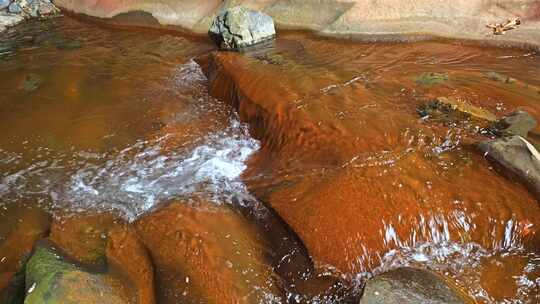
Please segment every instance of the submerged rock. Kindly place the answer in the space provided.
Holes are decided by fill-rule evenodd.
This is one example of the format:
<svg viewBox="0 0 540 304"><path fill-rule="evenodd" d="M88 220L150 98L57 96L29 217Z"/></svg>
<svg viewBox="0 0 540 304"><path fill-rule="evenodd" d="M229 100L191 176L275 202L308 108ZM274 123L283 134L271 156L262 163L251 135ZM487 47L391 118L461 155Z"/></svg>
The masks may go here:
<svg viewBox="0 0 540 304"><path fill-rule="evenodd" d="M480 149L486 157L499 165L512 177L516 177L524 182L539 200L540 198L540 154L533 145L523 138L516 135L517 136L505 137L494 140L490 140L482 142L478 145Z"/></svg>
<svg viewBox="0 0 540 304"><path fill-rule="evenodd" d="M247 56L232 52L214 52L210 57L200 61L209 79L209 91L215 97L227 102L238 111L240 119L250 124L250 134L261 141L261 149L251 159L243 177L251 194L270 206L300 238L319 269L323 269L329 265L338 272L354 274L368 269L377 263L382 255L395 247L384 235L389 232L398 240L408 240L414 235L417 240L432 241L432 229L439 229L428 225L435 209L437 217L451 220L454 216L456 208L455 199L459 197L463 205L459 206L483 215L470 219L475 228L467 232L467 238L488 247L493 243L492 225L486 221L491 217L501 221L509 220L497 210L509 207L519 220L537 221L540 208L526 190L495 174L484 165L482 156L455 148L456 139L446 137L447 128L435 128L418 122L417 115L411 111L396 111L396 105L380 101L378 93L359 84L340 87L331 94L320 94L320 88L337 83L331 69L322 77L313 77L310 70L299 65L286 73L279 67L264 64ZM459 225L448 225L451 240L464 233ZM444 156L436 155L444 164L425 156L440 149L448 149ZM499 225L495 238L502 237L504 226ZM305 85L310 85L317 94L310 95ZM338 111L344 112L346 120L337 115ZM481 210L477 205L478 200L483 202ZM531 212L520 212L527 208L531 208ZM505 205L508 200L516 205Z"/></svg>
<svg viewBox="0 0 540 304"><path fill-rule="evenodd" d="M449 77L447 73L442 73L426 72L428 73L423 73L418 76L417 75L416 81L417 85L430 87L433 86L441 84L446 81L447 81Z"/></svg>
<svg viewBox="0 0 540 304"><path fill-rule="evenodd" d="M499 135L505 136L518 135L526 138L529 132L536 128L537 124L537 120L531 115L527 112L518 110L518 111L513 112L508 115L497 121L493 128L494 132Z"/></svg>
<svg viewBox="0 0 540 304"><path fill-rule="evenodd" d="M61 303L65 304L86 303L95 303L110 304L129 303L129 298L126 293L126 287L118 280L106 274L96 274L87 272L73 264L68 262L49 244L41 243L36 246L35 250L26 267L26 295L25 304L50 304Z"/></svg>
<svg viewBox="0 0 540 304"><path fill-rule="evenodd" d="M360 304L421 304L425 303L438 304L462 304L471 302L457 291L453 289L438 275L430 271L412 268L403 267L380 274L367 282Z"/></svg>
<svg viewBox="0 0 540 304"><path fill-rule="evenodd" d="M23 90L26 92L32 92L40 88L43 83L43 77L37 74L33 73L30 73L25 76L23 80L19 86L19 89Z"/></svg>
<svg viewBox="0 0 540 304"><path fill-rule="evenodd" d="M264 13L248 9L244 7L238 6L221 12L214 20L212 25L209 30L209 35L221 49L236 50L256 44L273 38L276 34L274 24L272 18Z"/></svg>
<svg viewBox="0 0 540 304"><path fill-rule="evenodd" d="M495 81L506 83L512 83L516 82L516 80L510 77L496 72L490 71L488 72L486 72L485 75L488 79Z"/></svg>
<svg viewBox="0 0 540 304"><path fill-rule="evenodd" d="M59 217L52 225L50 239L57 247L79 263L98 268L114 269L116 272L120 271L130 282L135 287L138 304L155 304L154 293L154 286L153 267L146 249L132 227L111 215L106 214L86 215L79 214L77 215L63 218Z"/></svg>
<svg viewBox="0 0 540 304"><path fill-rule="evenodd" d="M419 107L418 112L421 117L428 117L435 120L452 120L471 117L477 119L493 122L498 118L495 115L488 111L464 101L457 100L450 97L440 97Z"/></svg>

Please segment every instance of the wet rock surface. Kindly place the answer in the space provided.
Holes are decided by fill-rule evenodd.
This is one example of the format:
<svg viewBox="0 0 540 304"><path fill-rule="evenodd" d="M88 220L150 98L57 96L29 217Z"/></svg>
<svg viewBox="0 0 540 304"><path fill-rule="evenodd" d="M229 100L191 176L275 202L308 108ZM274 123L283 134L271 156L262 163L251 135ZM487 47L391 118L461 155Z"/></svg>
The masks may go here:
<svg viewBox="0 0 540 304"><path fill-rule="evenodd" d="M271 206L299 236L317 265L329 265L345 273L355 273L376 264L377 256L405 242L417 242L436 233L438 220L431 217L452 219L463 208L490 215L485 218L479 216L469 219L476 226L463 235L458 225L449 227L448 233L443 233L449 240L464 238L488 246L492 246L487 236L495 229L498 236L503 236L503 229L493 227L489 222L491 216L502 222L509 220L509 216L496 210L516 207L518 221L537 221L529 216L539 207L525 188L513 184L489 170L483 157L460 147L462 143L473 143L480 134L474 124L469 130L451 125L443 127L425 123L416 114L417 103L411 102L417 95L451 96L460 101L460 94L451 93L457 85L462 85L469 96L475 96L474 85L463 85L468 76L486 80L482 74L435 72L435 82L443 81L444 85L419 85L409 71L400 77L392 78L383 72L362 74L364 57L355 57L358 70L352 69L350 62L337 62L331 67L318 67L320 52L309 53L311 43L304 41L300 48L288 41L274 48L289 60L287 71L279 65L267 65L250 55L220 52L212 54L206 65L210 91L215 97L228 102L236 108L242 120L249 123L252 134L262 142L262 149L252 159L244 177L249 189L257 198ZM493 121L494 117L479 110L496 111L493 106L484 108L482 100L472 99L469 103L478 107L472 113ZM356 56L361 49L336 43L328 53L349 48ZM367 64L384 51L365 54ZM383 97L389 89L401 93L388 97ZM377 62L384 66L388 58L379 58ZM421 48L408 49L410 57ZM491 89L488 94L494 95L503 89ZM423 68L406 65L416 71ZM296 63L297 57L308 58ZM482 201L481 208L473 202Z"/></svg>
<svg viewBox="0 0 540 304"><path fill-rule="evenodd" d="M72 215L65 217L60 217L53 222L49 239L65 252L80 263L99 265L105 265L106 261L106 252L108 231L118 226L115 218L109 215L82 215Z"/></svg>
<svg viewBox="0 0 540 304"><path fill-rule="evenodd" d="M239 50L256 44L274 38L276 33L273 21L271 17L261 12L255 11L241 6L237 6L223 11L218 14L209 30L209 35L221 49L230 50Z"/></svg>
<svg viewBox="0 0 540 304"><path fill-rule="evenodd" d="M464 298L460 293L453 289L438 275L430 271L412 268L400 268L377 275L368 281L364 289L363 295L359 303L362 304L422 304L426 303L437 304L458 304L473 303L469 300Z"/></svg>
<svg viewBox="0 0 540 304"><path fill-rule="evenodd" d="M7 208L1 211L3 217L7 217L0 226L0 274L10 277L21 270L24 264L25 258L31 251L35 242L45 237L49 234L51 223L51 216L47 213L36 208L19 207L11 206L11 208Z"/></svg>
<svg viewBox="0 0 540 304"><path fill-rule="evenodd" d="M5 133L0 139L0 199L18 207L23 198L39 198L39 207L54 213L53 237L70 258L63 259L89 275L119 275L134 302L152 301L152 276L155 272L157 303L225 302L358 303L364 278L371 272L406 264L436 270L471 295L488 295L498 302L536 303L538 272L538 229L540 206L524 187L495 173L480 153L471 149L469 143L487 138L475 124L437 124L418 117L417 106L443 95L500 115L518 107L538 116L538 57L513 49L496 50L452 43L428 42L406 44L362 43L313 37L305 33L288 32L253 53L219 52L209 65L211 90L220 100L207 96L207 81L194 62L185 59L215 49L205 41L190 43L179 36L142 31L119 31L86 24L74 26L71 19L57 18L48 21L63 26L47 28L43 34L21 33L25 40L11 56L2 57L0 67L7 77L0 85L3 96L0 124ZM272 208L276 220L246 216L255 197ZM439 85L417 85L415 75L426 73L447 73L449 78ZM29 73L41 74L44 80L36 90L28 92L18 87ZM483 70L498 70L516 79L512 84L486 79ZM123 220L112 226L104 219L110 210L135 222L135 232ZM0 230L6 236L17 223L1 210ZM58 41L81 41L81 48L58 48ZM163 200L180 197L181 206L170 208ZM16 276L12 270L0 276L0 286ZM239 123L233 106L250 126L251 134ZM189 198L200 194L209 200L200 203ZM63 212L73 212L74 220L64 221ZM242 128L240 133L228 128Z"/></svg>
<svg viewBox="0 0 540 304"><path fill-rule="evenodd" d="M69 262L65 261L61 254L54 249L54 245L46 243L40 243L36 248L26 266L26 293L25 304L44 304L63 303L67 304L84 303L105 303L109 304L130 303L130 299L127 294L126 287L117 279L105 274L93 273L88 272L77 266Z"/></svg>
<svg viewBox="0 0 540 304"><path fill-rule="evenodd" d="M456 121L470 119L470 118L474 119L483 120L489 122L494 122L497 118L494 114L488 111L470 104L467 102L445 97L439 97L419 107L418 112L421 117L426 119L438 121Z"/></svg>
<svg viewBox="0 0 540 304"><path fill-rule="evenodd" d="M492 128L495 133L502 136L508 136L517 135L526 138L531 131L537 127L537 121L532 115L525 111L518 110L507 115L501 119L496 122Z"/></svg>
<svg viewBox="0 0 540 304"><path fill-rule="evenodd" d="M517 178L525 183L535 195L537 199L540 199L540 155L534 146L522 137L515 135L516 136L505 137L498 139L481 142L478 146L480 150L484 153L484 156L498 164L513 178Z"/></svg>
<svg viewBox="0 0 540 304"><path fill-rule="evenodd" d="M192 204L187 201L176 201L161 209L146 215L136 222L136 228L144 244L149 250L155 269L159 303L198 303L202 302L211 303L256 303L274 300L278 301L282 297L278 283L274 278L273 272L265 254L264 246L254 227L239 214L226 205L217 206L203 201Z"/></svg>
<svg viewBox="0 0 540 304"><path fill-rule="evenodd" d="M126 225L113 228L109 232L106 253L108 264L114 264L129 280L134 287L137 298L136 304L152 304L156 303L155 299L154 280L154 269L150 257L146 248L133 228Z"/></svg>

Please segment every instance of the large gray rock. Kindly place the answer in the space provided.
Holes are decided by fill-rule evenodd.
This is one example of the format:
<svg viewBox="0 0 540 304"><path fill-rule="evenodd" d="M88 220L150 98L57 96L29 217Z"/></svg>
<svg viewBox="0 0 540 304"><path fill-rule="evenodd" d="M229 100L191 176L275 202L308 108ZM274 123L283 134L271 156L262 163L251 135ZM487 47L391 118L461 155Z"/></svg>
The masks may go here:
<svg viewBox="0 0 540 304"><path fill-rule="evenodd" d="M8 12L12 14L18 14L22 13L22 9L18 2L12 2L8 7Z"/></svg>
<svg viewBox="0 0 540 304"><path fill-rule="evenodd" d="M518 135L526 138L529 132L536 128L537 122L535 118L527 112L519 110L514 112L513 112L498 121L495 125L495 131L499 134L505 136L514 135Z"/></svg>
<svg viewBox="0 0 540 304"><path fill-rule="evenodd" d="M367 282L360 304L444 304L455 304L470 303L462 295L448 286L441 277L429 271L413 268L403 267L380 274Z"/></svg>
<svg viewBox="0 0 540 304"><path fill-rule="evenodd" d="M262 42L273 38L276 34L273 19L264 13L237 6L224 11L220 12L213 22L209 32L210 37L216 42L221 49L236 50Z"/></svg>
<svg viewBox="0 0 540 304"><path fill-rule="evenodd" d="M505 137L494 140L490 140L482 142L478 145L480 149L487 158L501 166L511 177L516 177L526 184L526 185L540 201L540 154L533 145L523 138L517 135L515 136Z"/></svg>
<svg viewBox="0 0 540 304"><path fill-rule="evenodd" d="M10 0L0 0L0 11L6 9L10 4Z"/></svg>

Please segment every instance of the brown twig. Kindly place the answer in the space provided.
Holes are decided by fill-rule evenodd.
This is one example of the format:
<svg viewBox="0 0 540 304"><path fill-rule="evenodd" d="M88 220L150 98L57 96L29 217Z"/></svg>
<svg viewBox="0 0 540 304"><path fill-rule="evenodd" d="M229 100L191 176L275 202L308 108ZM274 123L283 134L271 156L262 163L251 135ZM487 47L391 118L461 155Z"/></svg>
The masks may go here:
<svg viewBox="0 0 540 304"><path fill-rule="evenodd" d="M493 34L496 35L504 35L506 31L507 31L518 28L521 24L521 22L520 18L516 18L512 20L507 20L506 23L487 24L486 27L487 27L493 30Z"/></svg>

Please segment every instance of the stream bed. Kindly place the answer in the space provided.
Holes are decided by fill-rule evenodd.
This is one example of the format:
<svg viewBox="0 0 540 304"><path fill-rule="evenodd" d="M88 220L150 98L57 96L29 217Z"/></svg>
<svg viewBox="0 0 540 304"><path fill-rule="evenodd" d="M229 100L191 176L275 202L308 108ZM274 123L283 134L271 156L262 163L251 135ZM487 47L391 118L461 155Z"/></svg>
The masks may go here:
<svg viewBox="0 0 540 304"><path fill-rule="evenodd" d="M475 120L431 121L418 115L418 107L428 100L442 96L465 100L500 117L519 108L540 119L540 54L527 50L497 49L456 41L432 41L401 43L365 43L323 38L300 32L282 32L276 42L243 54L231 53L217 54L208 39L152 30L112 28L63 17L25 23L0 34L0 235L0 286L20 268L20 258L30 252L35 240L46 238L60 247L63 253L83 265L123 278L126 265L102 264L103 256L109 257L108 241L117 224L137 232L154 265L156 303L334 303L357 302L366 279L387 270L407 265L433 270L448 280L450 284L479 303L540 303L540 204L518 181L504 176L471 146L490 136ZM131 278L126 286L141 298L127 297L130 304L143 302L139 282ZM529 134L531 143L540 145L540 127Z"/></svg>

